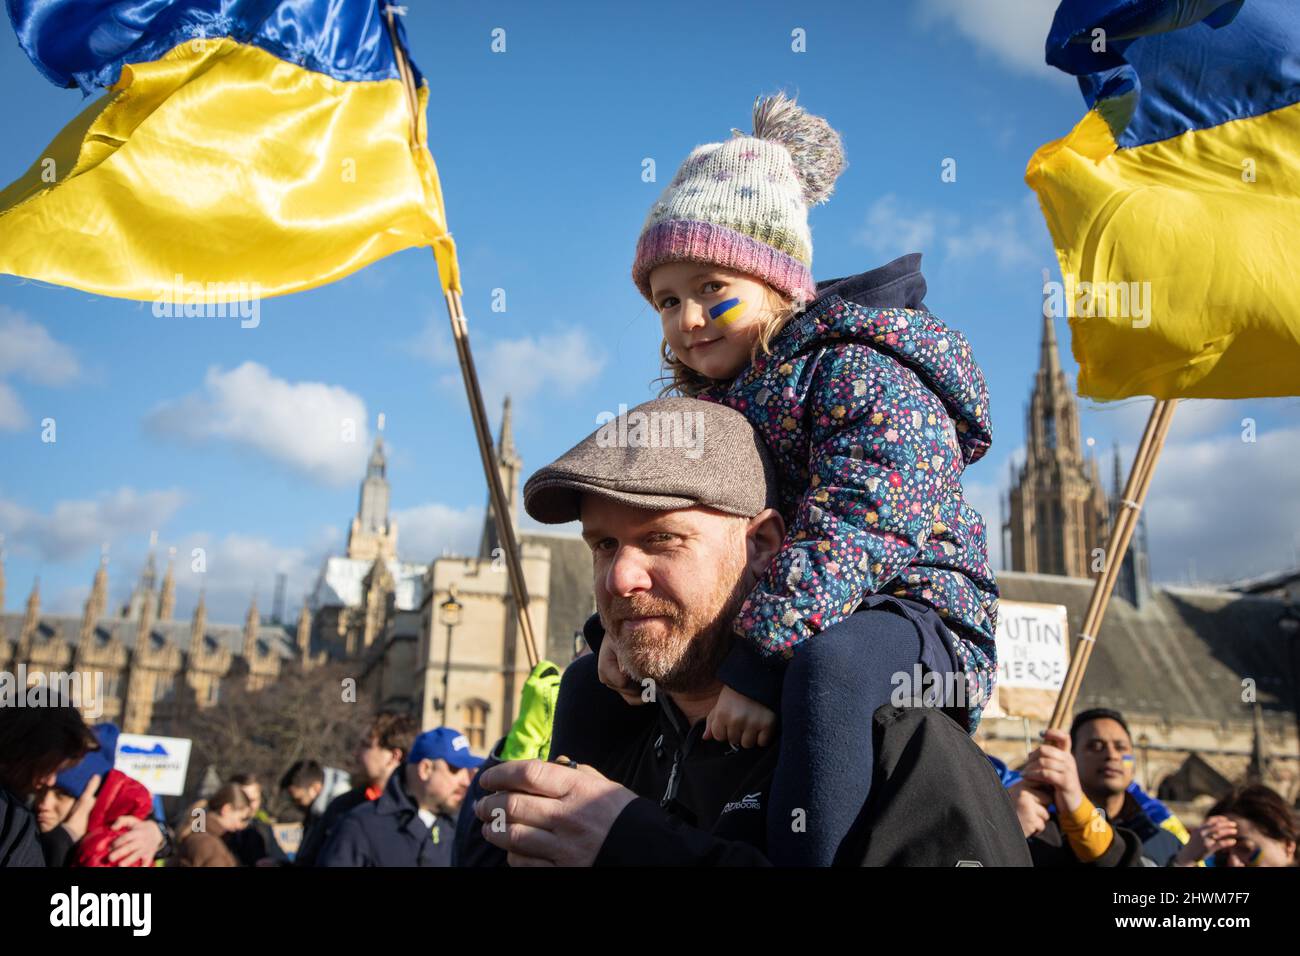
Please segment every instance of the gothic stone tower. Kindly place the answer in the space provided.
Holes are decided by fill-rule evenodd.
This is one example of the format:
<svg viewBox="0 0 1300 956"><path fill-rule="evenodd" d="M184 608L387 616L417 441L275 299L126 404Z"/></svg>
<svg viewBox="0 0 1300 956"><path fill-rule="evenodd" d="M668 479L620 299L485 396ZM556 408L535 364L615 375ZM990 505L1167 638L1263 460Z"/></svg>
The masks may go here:
<svg viewBox="0 0 1300 956"><path fill-rule="evenodd" d="M1083 457L1076 400L1062 371L1053 322L1045 304L1040 359L1027 415L1026 459L1017 474L1013 464L1008 519L1003 533L1010 532L1011 570L1090 578L1094 572L1093 550L1105 548L1109 509L1094 456Z"/></svg>
<svg viewBox="0 0 1300 956"><path fill-rule="evenodd" d="M386 479L386 462L381 434L377 436L368 464L366 478L362 481L358 511L352 522L348 538L347 557L364 560L382 558L396 560L397 527L389 518L389 485Z"/></svg>

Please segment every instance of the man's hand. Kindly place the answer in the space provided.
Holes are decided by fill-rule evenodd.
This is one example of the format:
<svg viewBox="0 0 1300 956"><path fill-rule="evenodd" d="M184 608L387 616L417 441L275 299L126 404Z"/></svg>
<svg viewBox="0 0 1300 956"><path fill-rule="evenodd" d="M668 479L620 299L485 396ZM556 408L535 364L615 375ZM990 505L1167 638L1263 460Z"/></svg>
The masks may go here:
<svg viewBox="0 0 1300 956"><path fill-rule="evenodd" d="M1044 743L1031 753L1025 766L1021 771L1025 781L1053 789L1057 806L1072 812L1078 808L1085 798L1078 776L1076 763L1070 750L1070 742L1068 734L1060 730L1047 730Z"/></svg>
<svg viewBox="0 0 1300 956"><path fill-rule="evenodd" d="M597 664L599 678L604 685L619 693L629 705L638 706L647 702L641 696L642 687L621 669L611 640L607 634L601 644Z"/></svg>
<svg viewBox="0 0 1300 956"><path fill-rule="evenodd" d="M148 865L165 842L162 831L156 822L127 816L119 818L112 823L111 829L123 831L111 844L108 860L112 866L129 866L141 863Z"/></svg>
<svg viewBox="0 0 1300 956"><path fill-rule="evenodd" d="M1191 831L1188 844L1184 845L1175 858L1174 866L1194 866L1206 858L1235 845L1238 832L1237 824L1229 818L1221 815L1216 815L1208 818L1198 827Z"/></svg>
<svg viewBox="0 0 1300 956"><path fill-rule="evenodd" d="M77 798L70 812L61 825L69 834L74 844L78 842L84 837L88 824L89 817L94 805L101 779L100 775L94 775L89 780L81 795Z"/></svg>
<svg viewBox="0 0 1300 956"><path fill-rule="evenodd" d="M483 772L480 778L483 788L493 792L476 802L475 813L483 822L482 835L490 843L507 852L507 862L513 866L592 866L616 818L637 795L587 766L577 767L536 760L525 760L499 764Z"/></svg>
<svg viewBox="0 0 1300 956"><path fill-rule="evenodd" d="M766 746L771 741L776 722L776 715L772 710L729 687L724 685L714 706L709 714L703 739L712 739L729 742L736 747L745 748Z"/></svg>
<svg viewBox="0 0 1300 956"><path fill-rule="evenodd" d="M1051 818L1047 808L1051 800L1049 795L1030 786L1023 780L1018 782L1008 789L1008 793L1011 798L1025 838L1028 839L1043 831Z"/></svg>

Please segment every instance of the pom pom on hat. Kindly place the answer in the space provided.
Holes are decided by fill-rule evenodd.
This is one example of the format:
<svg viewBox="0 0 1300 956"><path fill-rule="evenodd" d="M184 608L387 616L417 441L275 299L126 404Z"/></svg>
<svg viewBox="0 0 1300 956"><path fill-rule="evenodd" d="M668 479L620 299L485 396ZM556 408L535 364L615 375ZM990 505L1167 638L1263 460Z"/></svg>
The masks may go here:
<svg viewBox="0 0 1300 956"><path fill-rule="evenodd" d="M832 193L835 182L846 166L846 158L841 138L824 118L809 113L781 91L772 96L756 98L753 111L753 137L779 143L791 153L796 174L801 182L805 201L810 205L825 203ZM733 129L733 135L746 135L739 130Z"/></svg>

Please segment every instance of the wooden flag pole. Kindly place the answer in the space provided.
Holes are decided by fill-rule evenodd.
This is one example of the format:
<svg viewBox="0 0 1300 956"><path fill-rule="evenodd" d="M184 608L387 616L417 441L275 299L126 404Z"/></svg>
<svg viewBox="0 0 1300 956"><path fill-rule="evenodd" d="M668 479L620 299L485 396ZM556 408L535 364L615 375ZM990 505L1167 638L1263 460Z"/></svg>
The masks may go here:
<svg viewBox="0 0 1300 956"><path fill-rule="evenodd" d="M1118 514L1107 543L1106 558L1102 573L1095 582L1075 651L1049 723L1049 729L1063 730L1068 726L1088 663L1116 580L1134 530L1171 423L1177 400L1157 400L1154 404L1127 479Z"/></svg>
<svg viewBox="0 0 1300 956"><path fill-rule="evenodd" d="M447 290L444 294L477 441L508 574L510 589L530 669L534 668L540 660L537 643L529 611L529 598L517 544L510 518L511 511L502 483L468 336L468 329L459 291ZM390 4L385 10L388 31L409 104L413 146L424 148L418 141L418 94L414 82L414 76L397 35L393 8Z"/></svg>

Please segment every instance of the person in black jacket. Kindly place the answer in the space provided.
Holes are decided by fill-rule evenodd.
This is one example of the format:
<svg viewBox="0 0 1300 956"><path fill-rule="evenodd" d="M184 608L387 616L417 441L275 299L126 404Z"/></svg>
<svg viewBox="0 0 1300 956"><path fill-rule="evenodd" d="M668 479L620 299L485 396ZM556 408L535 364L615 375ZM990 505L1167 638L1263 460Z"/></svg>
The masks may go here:
<svg viewBox="0 0 1300 956"><path fill-rule="evenodd" d="M1105 868L1143 866L1142 841L1132 831L1107 819L1104 809L1095 805L1083 789L1068 734L1059 730L1044 731L1044 742L1032 752L1021 772L1024 778L1010 788L1009 793L1014 803L1035 867L1086 866Z"/></svg>
<svg viewBox="0 0 1300 956"><path fill-rule="evenodd" d="M76 763L87 753L98 748L98 741L75 707L65 705L32 707L0 706L0 866L26 867L33 866L59 865L79 837L57 826L48 834L40 834L35 815L27 805L28 799L39 789L53 787L59 771Z"/></svg>
<svg viewBox="0 0 1300 956"><path fill-rule="evenodd" d="M1159 867L1170 865L1182 846L1182 842L1175 833L1158 825L1147 814L1128 788L1133 781L1135 765L1131 734L1122 714L1112 709L1096 708L1077 713L1070 727L1071 751L1077 765L1081 785L1089 800L1103 811L1107 819L1135 834L1142 844L1142 856Z"/></svg>
<svg viewBox="0 0 1300 956"><path fill-rule="evenodd" d="M716 673L732 642L727 626L783 541L784 522L773 506L776 484L762 444L743 415L723 406L679 398L671 409L701 418L697 433L708 437L688 453L668 442L613 442L600 430L528 481L524 506L536 520L552 522L578 517L593 553L598 616L587 623L586 640L597 652L603 640L615 641L620 665L636 679L650 706L631 707L598 680L596 655L571 663L561 683L550 755L571 760L489 762L470 790L475 822L462 810L457 865L765 865L774 832L787 831L829 847L836 864L1029 865L1028 853L1011 805L990 765L957 722L957 701L905 699L878 707L865 727L849 719L863 695L879 693L861 682L891 672L910 681L923 661L930 672L952 673L954 665L942 622L929 607L888 595L869 595L861 606L877 613L852 614L795 652L783 680L780 732L772 743L742 749L705 737L705 718L722 689ZM818 792L838 771L794 780L780 769L804 764L782 757L815 731L824 751L872 768L866 792ZM817 795L817 806L843 801L847 826L809 818L796 799L791 813L773 812L776 791ZM627 416L661 411L659 403L646 403Z"/></svg>
<svg viewBox="0 0 1300 956"><path fill-rule="evenodd" d="M233 775L228 782L240 787L249 802L251 814L247 826L242 829L229 831L223 836L227 846L243 866L279 866L288 864L288 858L276 839L270 820L263 810L261 779L254 773L246 772Z"/></svg>
<svg viewBox="0 0 1300 956"><path fill-rule="evenodd" d="M424 733L415 739L402 770L391 774L383 794L377 800L359 805L343 817L319 856L319 867L450 867L456 816L470 781L470 771L484 762L472 754L466 736L446 726Z"/></svg>

